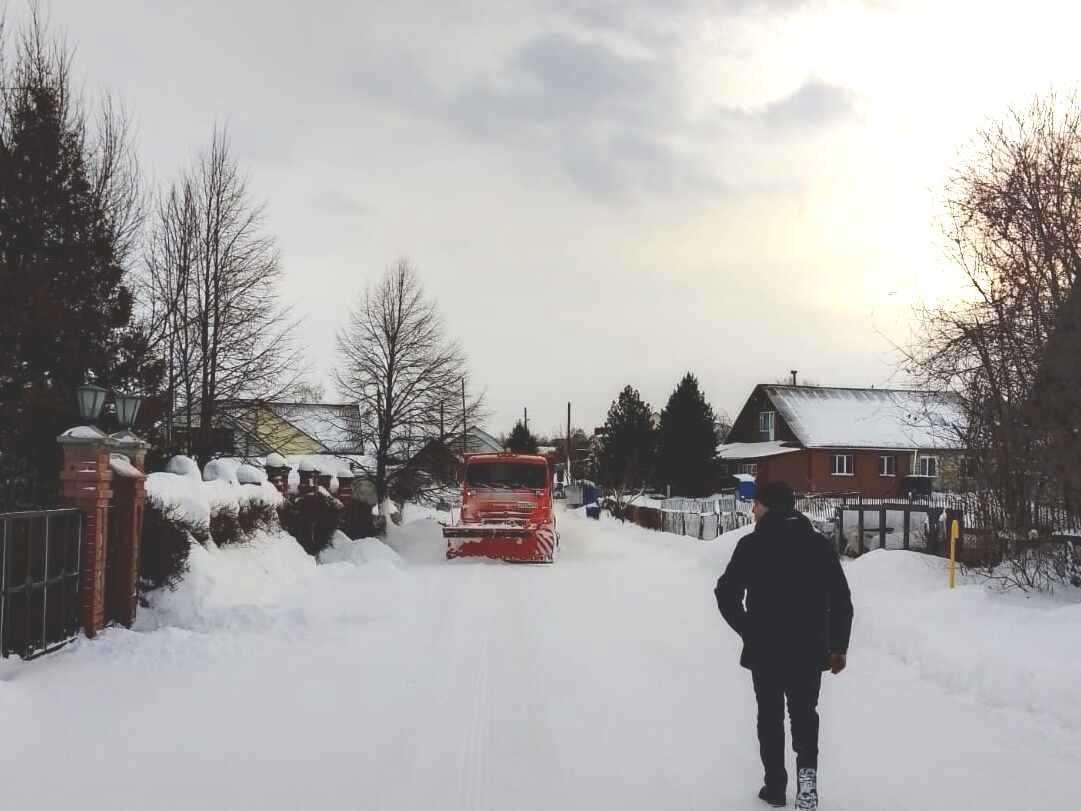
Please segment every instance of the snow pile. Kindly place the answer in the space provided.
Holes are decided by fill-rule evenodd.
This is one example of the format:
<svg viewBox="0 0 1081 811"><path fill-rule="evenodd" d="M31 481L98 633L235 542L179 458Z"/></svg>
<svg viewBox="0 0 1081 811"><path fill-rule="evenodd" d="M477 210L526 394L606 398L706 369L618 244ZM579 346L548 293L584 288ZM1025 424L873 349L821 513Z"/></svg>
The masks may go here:
<svg viewBox="0 0 1081 811"><path fill-rule="evenodd" d="M403 558L389 546L378 538L351 539L339 531L335 535L329 548L320 553L318 557L319 562L325 564L341 563L370 564L380 567L404 568L406 564Z"/></svg>
<svg viewBox="0 0 1081 811"><path fill-rule="evenodd" d="M271 533L257 531L245 544L220 548L212 542L204 546L193 544L189 560L189 570L176 590L160 589L149 594L150 610L139 612L138 629L143 630L174 626L203 631L224 628L238 629L264 625L287 593L313 576L316 563L292 538L283 532Z"/></svg>
<svg viewBox="0 0 1081 811"><path fill-rule="evenodd" d="M330 548L321 554L318 563L287 532L272 532L257 531L245 544L220 547L212 543L192 548L188 572L176 590L158 590L149 595L150 608L140 612L136 630L146 631L174 627L206 633L212 632L233 634L272 631L289 635L314 635L324 624L347 618L371 618L401 609L412 585L405 561L378 539L351 540L339 532Z"/></svg>
<svg viewBox="0 0 1081 811"><path fill-rule="evenodd" d="M1071 729L1081 730L1081 702L1076 701L1077 685L1081 683L1081 647L1078 643L1081 620L1081 594L1070 590L1054 596L997 592L977 577L959 577L957 589L949 590L945 560L914 551L877 550L843 563L853 594L855 617L847 678L859 678L867 660L885 657L913 670L921 682L929 682L981 705L1033 714ZM706 567L715 579L724 569L738 540L754 528L747 526L706 543L666 533L647 530L603 515L591 537L595 552L623 558L630 543L648 544L655 551ZM574 521L585 521L581 509L567 515ZM559 566L575 553L565 545ZM618 532L619 550L609 540L612 532Z"/></svg>
<svg viewBox="0 0 1081 811"><path fill-rule="evenodd" d="M916 668L921 675L957 692L968 693L990 706L1014 708L1049 716L1070 727L1081 729L1081 704L1076 699L1077 686L1081 681L1081 645L1077 644L1081 622L1081 605L1066 596L1054 597L995 592L977 578L960 579L957 589L948 590L945 560L914 552L874 551L846 565L853 593L856 615L853 646L856 657L862 645L878 647Z"/></svg>
<svg viewBox="0 0 1081 811"><path fill-rule="evenodd" d="M129 458L123 454L113 453L110 456L110 469L116 475L123 478L140 478L143 474L134 466Z"/></svg>

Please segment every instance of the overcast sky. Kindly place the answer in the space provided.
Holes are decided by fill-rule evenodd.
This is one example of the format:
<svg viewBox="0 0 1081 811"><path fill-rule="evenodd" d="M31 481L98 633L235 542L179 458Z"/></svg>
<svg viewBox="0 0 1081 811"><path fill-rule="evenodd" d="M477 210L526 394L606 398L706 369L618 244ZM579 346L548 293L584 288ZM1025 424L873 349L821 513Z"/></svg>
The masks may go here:
<svg viewBox="0 0 1081 811"><path fill-rule="evenodd" d="M265 202L285 260L286 295L303 317L315 377L330 378L335 333L364 289L401 255L413 262L465 350L494 413L488 429L499 434L528 406L533 429L546 433L563 423L567 400L574 401L575 424L593 428L623 385L632 384L659 410L683 372L694 371L715 407L734 415L755 383L775 381L792 369L824 385L899 384L892 341L906 341L913 303L955 294L956 283L942 257L937 225L943 181L961 149L983 122L1051 87L1072 88L1078 77L1075 36L1081 22L1071 3L926 0L823 2L812 0L598 0L444 2L340 0L50 0L51 20L77 48L77 71L89 92L112 90L138 121L140 154L152 178L165 182L207 142L215 122L226 122L255 196ZM22 16L22 0L9 0L9 18Z"/></svg>

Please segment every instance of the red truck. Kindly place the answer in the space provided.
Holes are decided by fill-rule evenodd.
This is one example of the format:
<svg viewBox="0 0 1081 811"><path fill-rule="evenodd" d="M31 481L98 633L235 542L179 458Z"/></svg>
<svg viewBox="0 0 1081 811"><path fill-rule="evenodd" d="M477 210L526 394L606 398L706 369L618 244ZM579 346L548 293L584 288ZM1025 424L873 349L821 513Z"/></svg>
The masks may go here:
<svg viewBox="0 0 1081 811"><path fill-rule="evenodd" d="M470 455L466 460L462 486L462 505L458 523L442 528L447 542L447 559L475 556L522 562L553 562L559 550L552 503L552 477L546 459L542 456L507 453Z"/></svg>

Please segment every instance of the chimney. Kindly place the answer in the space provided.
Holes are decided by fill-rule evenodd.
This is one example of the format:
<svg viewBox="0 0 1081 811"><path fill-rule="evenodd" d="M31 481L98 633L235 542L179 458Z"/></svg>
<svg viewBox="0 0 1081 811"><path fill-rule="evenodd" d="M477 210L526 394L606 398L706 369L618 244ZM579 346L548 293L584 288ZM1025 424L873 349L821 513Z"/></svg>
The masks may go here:
<svg viewBox="0 0 1081 811"><path fill-rule="evenodd" d="M792 380L791 386L798 386L797 379L798 370L791 370Z"/></svg>

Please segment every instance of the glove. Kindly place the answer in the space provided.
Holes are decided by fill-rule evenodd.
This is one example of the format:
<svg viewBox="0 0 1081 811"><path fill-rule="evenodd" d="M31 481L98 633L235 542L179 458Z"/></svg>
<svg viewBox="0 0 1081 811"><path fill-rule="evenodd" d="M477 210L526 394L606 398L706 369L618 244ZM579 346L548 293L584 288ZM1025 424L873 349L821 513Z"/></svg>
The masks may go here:
<svg viewBox="0 0 1081 811"><path fill-rule="evenodd" d="M835 653L830 655L829 666L830 672L836 676L846 668L846 655L842 653Z"/></svg>

